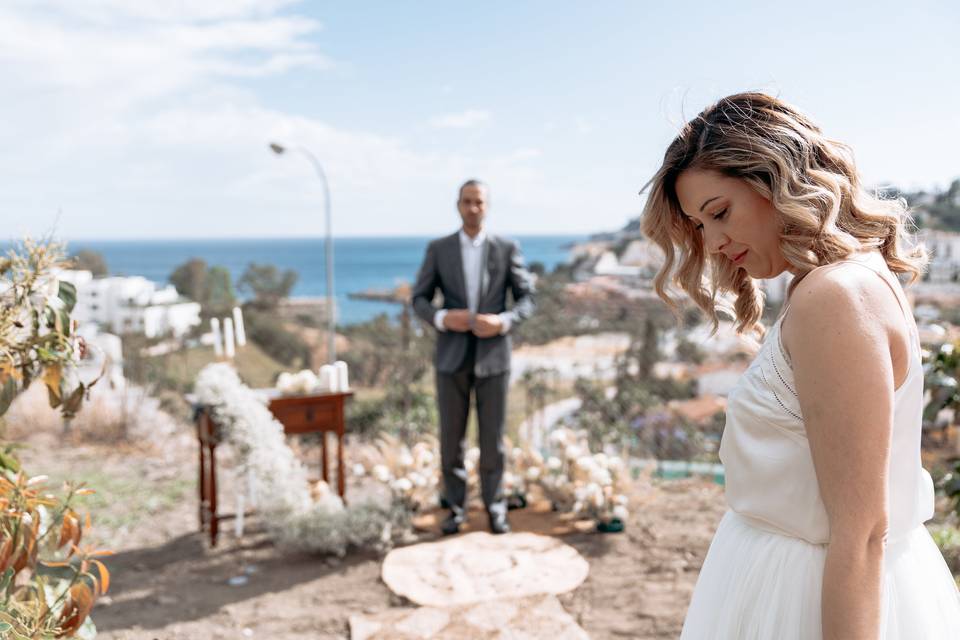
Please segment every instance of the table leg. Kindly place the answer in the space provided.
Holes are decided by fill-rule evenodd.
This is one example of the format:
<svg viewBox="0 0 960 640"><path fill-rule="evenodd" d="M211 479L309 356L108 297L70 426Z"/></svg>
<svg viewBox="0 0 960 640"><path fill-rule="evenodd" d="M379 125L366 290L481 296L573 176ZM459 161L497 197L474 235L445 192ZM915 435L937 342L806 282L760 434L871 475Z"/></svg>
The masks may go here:
<svg viewBox="0 0 960 640"><path fill-rule="evenodd" d="M211 546L216 546L218 534L218 526L219 522L217 498L217 478L215 452L215 445L211 444L209 446L210 488L210 532Z"/></svg>
<svg viewBox="0 0 960 640"><path fill-rule="evenodd" d="M199 494L199 507L198 511L199 527L201 532L205 530L206 526L207 494L207 485L204 444L202 439L198 441L199 457L199 480L198 484ZM204 420L201 416L200 420Z"/></svg>
<svg viewBox="0 0 960 640"><path fill-rule="evenodd" d="M327 440L327 432L321 430L320 434L321 440L321 453L322 461L321 465L323 481L329 484L328 452Z"/></svg>
<svg viewBox="0 0 960 640"><path fill-rule="evenodd" d="M337 489L341 498L345 498L345 472L344 465L343 442L343 435L337 434Z"/></svg>

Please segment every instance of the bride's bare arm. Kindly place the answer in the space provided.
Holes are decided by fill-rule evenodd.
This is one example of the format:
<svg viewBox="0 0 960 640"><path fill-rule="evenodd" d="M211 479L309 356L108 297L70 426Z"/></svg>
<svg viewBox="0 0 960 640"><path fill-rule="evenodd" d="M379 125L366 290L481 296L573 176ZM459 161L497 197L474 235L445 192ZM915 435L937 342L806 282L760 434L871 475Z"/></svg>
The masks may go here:
<svg viewBox="0 0 960 640"><path fill-rule="evenodd" d="M824 640L876 640L880 631L883 562L887 523L886 485L893 412L895 377L890 340L902 351L903 316L895 297L881 279L865 269L825 269L813 273L796 287L782 334L791 357L798 394L821 493L827 509L831 530L822 589L822 626Z"/></svg>

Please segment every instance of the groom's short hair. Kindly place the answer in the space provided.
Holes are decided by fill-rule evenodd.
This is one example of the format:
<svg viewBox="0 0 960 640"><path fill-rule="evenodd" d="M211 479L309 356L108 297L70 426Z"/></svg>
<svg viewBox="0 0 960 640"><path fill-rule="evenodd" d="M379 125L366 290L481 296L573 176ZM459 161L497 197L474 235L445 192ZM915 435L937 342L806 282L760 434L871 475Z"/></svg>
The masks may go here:
<svg viewBox="0 0 960 640"><path fill-rule="evenodd" d="M469 179L460 186L458 193L458 202L462 197L462 193L465 188L470 187L476 187L484 189L488 195L490 190L488 184L480 180L476 179Z"/></svg>

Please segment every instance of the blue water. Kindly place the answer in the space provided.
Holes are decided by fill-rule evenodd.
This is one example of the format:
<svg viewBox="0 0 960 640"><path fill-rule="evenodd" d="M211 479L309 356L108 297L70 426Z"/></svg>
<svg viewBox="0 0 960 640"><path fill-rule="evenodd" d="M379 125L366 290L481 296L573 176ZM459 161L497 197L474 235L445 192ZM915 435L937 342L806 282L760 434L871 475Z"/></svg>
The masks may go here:
<svg viewBox="0 0 960 640"><path fill-rule="evenodd" d="M317 297L326 295L324 245L323 238L306 239L168 240L77 240L68 243L69 253L85 249L99 251L104 257L111 275L139 275L158 283L166 283L170 274L179 265L192 258L201 258L209 264L227 267L235 283L250 262L276 265L279 269L293 269L300 275L291 295ZM348 299L347 294L372 289L389 289L404 281L412 283L422 260L429 237L363 237L334 239L334 262L335 290L340 324L351 324L366 321L381 313L396 314L400 310L392 304ZM567 260L571 243L584 240L586 236L516 236L528 264L535 261L543 263L548 271Z"/></svg>

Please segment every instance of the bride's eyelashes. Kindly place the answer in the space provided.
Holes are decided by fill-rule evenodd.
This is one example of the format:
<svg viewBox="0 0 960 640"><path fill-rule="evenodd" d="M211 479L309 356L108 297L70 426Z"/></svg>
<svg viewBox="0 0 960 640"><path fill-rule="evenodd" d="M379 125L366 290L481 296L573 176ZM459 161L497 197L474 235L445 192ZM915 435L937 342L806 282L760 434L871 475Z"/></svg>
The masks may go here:
<svg viewBox="0 0 960 640"><path fill-rule="evenodd" d="M728 213L728 208L725 208L713 216L713 220L720 220ZM696 230L703 230L703 224L701 223L696 226Z"/></svg>

